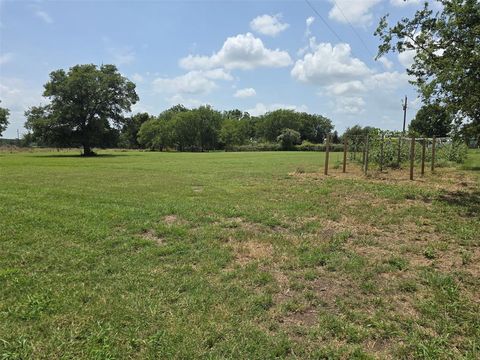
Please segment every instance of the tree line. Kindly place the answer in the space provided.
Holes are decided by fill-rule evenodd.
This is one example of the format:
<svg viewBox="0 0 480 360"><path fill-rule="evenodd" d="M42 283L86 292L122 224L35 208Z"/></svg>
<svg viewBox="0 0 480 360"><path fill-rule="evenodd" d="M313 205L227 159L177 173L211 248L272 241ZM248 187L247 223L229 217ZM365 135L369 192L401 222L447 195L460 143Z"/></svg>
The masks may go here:
<svg viewBox="0 0 480 360"><path fill-rule="evenodd" d="M50 100L48 105L30 107L25 113L27 119L25 126L28 131L20 143L25 146L31 145L61 147L83 147L84 156L93 155L93 148L119 147L137 149L191 151L229 150L248 145L248 150L271 149L265 144L277 144L276 149L291 150L301 143L300 150L321 149L314 144L323 144L326 136L331 134L331 144L341 143L343 135L355 140L376 129L358 125L348 128L341 137L335 130L331 120L321 115L284 109L275 110L258 117L240 110L218 111L207 105L188 110L184 105L175 105L156 116L142 112L131 116L124 116L139 99L133 82L122 76L114 65L103 65L99 67L89 64L75 66L68 70L58 70L51 73L43 95ZM446 108L436 104L425 104L409 126L409 133L421 136L447 136L453 130L455 122ZM0 135L8 123L9 109L0 108Z"/></svg>
<svg viewBox="0 0 480 360"><path fill-rule="evenodd" d="M92 64L74 66L67 71L61 69L50 73L50 79L44 86L44 96L49 99L48 105L30 107L25 113L27 119L25 125L28 132L24 137L23 142L42 146L65 147L82 147L84 156L94 155L93 148L100 147L144 148L153 150L204 151L226 149L247 144L267 142L280 144L281 148L287 150L304 141L320 144L333 129L332 120L320 115L282 109L270 112L261 116L253 116L238 109L220 112L207 105L192 109L188 109L182 105L173 106L156 116L146 113L139 113L132 116L124 116L139 99L133 82L121 75L115 65L103 65L99 67Z"/></svg>
<svg viewBox="0 0 480 360"><path fill-rule="evenodd" d="M238 109L220 112L209 106L203 106L193 109L187 109L181 105L177 105L154 117L150 117L146 114L138 114L129 121L133 125L128 125L122 129L122 138L130 140L122 145L129 147L137 146L154 150L175 149L179 151L200 151L224 149L228 150L235 146L264 142L279 143L283 149L287 150L304 141L316 143L322 143L327 135L334 129L331 120L323 116L290 110L281 109L273 111L261 116L253 116ZM134 136L138 128L137 138Z"/></svg>

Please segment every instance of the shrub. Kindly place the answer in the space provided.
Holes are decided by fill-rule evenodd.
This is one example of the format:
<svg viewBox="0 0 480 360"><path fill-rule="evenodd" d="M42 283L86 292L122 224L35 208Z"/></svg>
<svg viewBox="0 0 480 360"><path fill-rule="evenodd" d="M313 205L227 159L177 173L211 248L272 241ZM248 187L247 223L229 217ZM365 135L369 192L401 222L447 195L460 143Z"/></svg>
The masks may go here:
<svg viewBox="0 0 480 360"><path fill-rule="evenodd" d="M229 146L226 150L228 151L239 152L245 152L266 151L277 151L281 150L280 145L276 143L255 143L254 142L244 145L233 145Z"/></svg>
<svg viewBox="0 0 480 360"><path fill-rule="evenodd" d="M285 128L277 138L277 140L280 144L280 145L283 150L290 150L294 149L294 146L300 144L301 140L301 137L299 132L295 130L287 128Z"/></svg>
<svg viewBox="0 0 480 360"><path fill-rule="evenodd" d="M326 144L315 144L308 141L303 141L302 144L295 146L295 149L299 151L315 151L324 152L326 148ZM330 151L333 152L342 152L343 150L343 144L330 144Z"/></svg>

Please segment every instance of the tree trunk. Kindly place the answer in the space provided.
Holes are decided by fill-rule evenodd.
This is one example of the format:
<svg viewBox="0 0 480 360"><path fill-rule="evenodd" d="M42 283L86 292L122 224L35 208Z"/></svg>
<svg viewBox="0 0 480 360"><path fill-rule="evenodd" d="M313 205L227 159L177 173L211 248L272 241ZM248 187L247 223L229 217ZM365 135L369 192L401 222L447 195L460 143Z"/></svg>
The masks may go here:
<svg viewBox="0 0 480 360"><path fill-rule="evenodd" d="M83 147L83 156L94 156L95 154L92 150L90 146L88 144L84 144Z"/></svg>

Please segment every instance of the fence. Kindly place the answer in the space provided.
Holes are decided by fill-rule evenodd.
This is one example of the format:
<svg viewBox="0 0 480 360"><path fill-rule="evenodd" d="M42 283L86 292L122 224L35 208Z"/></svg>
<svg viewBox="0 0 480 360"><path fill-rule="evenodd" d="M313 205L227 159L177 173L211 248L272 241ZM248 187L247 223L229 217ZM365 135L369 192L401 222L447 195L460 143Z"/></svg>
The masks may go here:
<svg viewBox="0 0 480 360"><path fill-rule="evenodd" d="M451 138L446 137L442 138L421 138L398 136L389 136L384 134L378 135L372 135L362 135L347 137L344 138L343 149L343 162L342 171L344 174L347 170L347 159L360 162L363 171L366 175L371 168L372 163L377 165L379 171L383 171L386 167L396 168L400 168L402 163L407 162L409 167L410 180L414 180L414 172L416 161L420 166L420 174L424 177L427 162L431 172L435 172L436 164L437 148L443 144L452 142ZM327 136L325 148L325 165L324 174L328 176L329 164L329 158L331 147L330 143L331 141L330 136Z"/></svg>

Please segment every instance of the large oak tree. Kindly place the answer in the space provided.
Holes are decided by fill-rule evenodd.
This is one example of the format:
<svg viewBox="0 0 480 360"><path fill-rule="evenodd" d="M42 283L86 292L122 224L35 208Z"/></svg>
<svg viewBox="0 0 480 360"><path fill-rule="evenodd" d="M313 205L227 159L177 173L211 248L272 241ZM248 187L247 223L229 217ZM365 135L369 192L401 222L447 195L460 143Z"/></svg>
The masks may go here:
<svg viewBox="0 0 480 360"><path fill-rule="evenodd" d="M120 74L114 65L103 65L99 67L91 64L73 66L68 72L62 69L54 71L50 74L50 79L44 86L45 90L43 95L51 101L48 105L32 107L26 112L27 120L25 127L33 132L33 136L44 143L59 146L82 146L84 156L94 155L92 148L96 146L109 146L114 135L119 133L115 130L119 128L125 123L125 113L131 111L131 106L139 100L135 90L135 84Z"/></svg>

